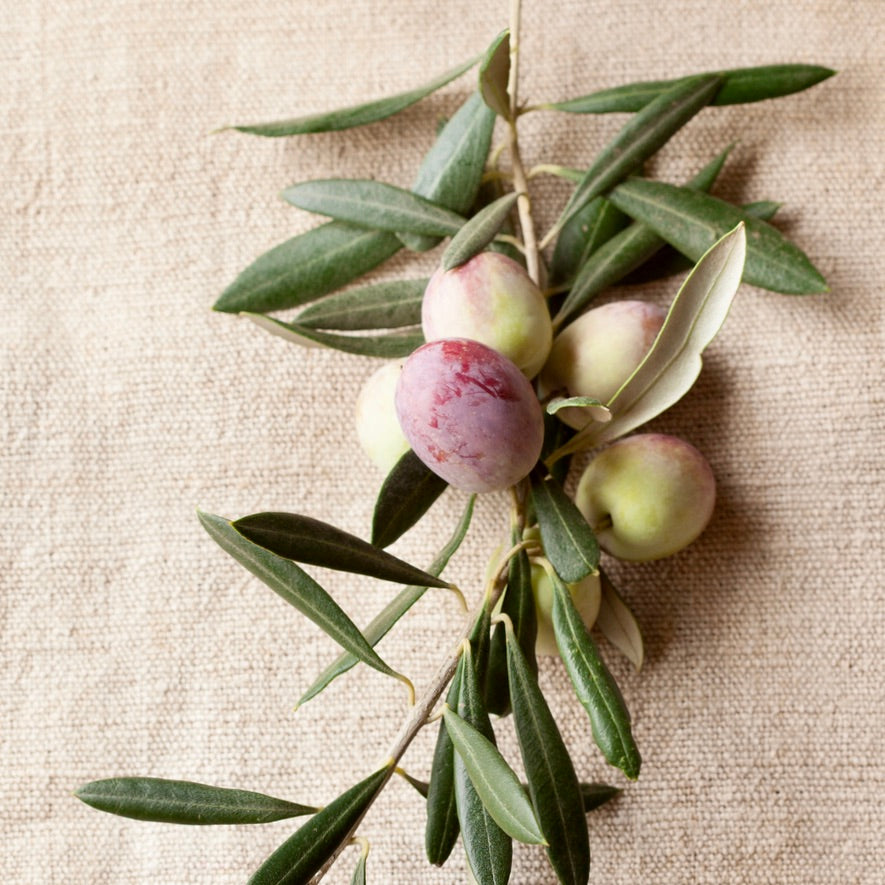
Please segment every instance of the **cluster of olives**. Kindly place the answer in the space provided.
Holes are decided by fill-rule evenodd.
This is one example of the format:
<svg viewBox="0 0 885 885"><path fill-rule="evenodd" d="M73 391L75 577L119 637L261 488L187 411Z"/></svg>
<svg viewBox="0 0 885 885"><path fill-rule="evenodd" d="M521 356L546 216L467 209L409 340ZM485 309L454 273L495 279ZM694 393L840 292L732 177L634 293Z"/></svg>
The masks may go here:
<svg viewBox="0 0 885 885"><path fill-rule="evenodd" d="M659 306L637 301L617 301L589 310L555 336L544 294L518 263L500 253L484 252L448 272L439 267L429 281L422 303L422 328L426 342L403 362L385 365L368 379L357 402L357 429L362 446L375 463L386 472L409 447L433 471L453 486L472 493L503 490L527 476L541 456L544 434L543 401L551 396L588 397L606 404L638 366L656 338L667 314ZM667 557L688 545L702 532L712 515L716 483L706 459L690 443L666 434L640 433L618 440L594 455L578 480L575 501L606 553L625 560L644 561ZM599 579L592 575L572 590L589 626L599 607ZM549 619L549 590L543 568L536 568L534 585L541 626ZM566 407L555 414L569 426L579 429L593 419L586 408ZM553 651L543 646L543 629L539 635L539 652Z"/></svg>

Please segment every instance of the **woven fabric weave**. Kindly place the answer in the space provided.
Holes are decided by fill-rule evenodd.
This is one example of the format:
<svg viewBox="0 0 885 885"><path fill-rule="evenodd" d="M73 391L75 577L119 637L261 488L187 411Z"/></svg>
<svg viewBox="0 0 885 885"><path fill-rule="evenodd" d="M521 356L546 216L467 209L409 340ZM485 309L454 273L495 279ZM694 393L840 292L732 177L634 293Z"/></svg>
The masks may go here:
<svg viewBox="0 0 885 885"><path fill-rule="evenodd" d="M211 131L226 124L282 118L353 104L410 88L482 50L506 24L507 4L416 0L163 2L91 0L15 5L7 1L0 37L5 73L0 98L4 207L0 220L2 451L0 465L0 818L4 880L25 883L241 883L294 827L292 823L200 830L102 816L71 797L78 784L125 773L189 779L325 804L384 758L407 708L403 686L361 667L293 714L294 701L335 652L333 644L218 549L196 522L195 506L232 517L267 509L307 513L365 537L381 478L357 447L351 415L356 392L375 364L329 351L299 349L236 317L210 312L215 297L256 255L316 222L277 198L283 186L315 177L373 177L408 187L440 117L451 114L474 86L470 74L390 121L352 132L273 140ZM816 62L840 73L807 92L769 103L705 110L651 161L649 172L671 182L687 178L729 142L738 142L715 192L733 201L779 200L779 224L829 278L830 294L802 298L743 286L693 392L653 426L686 437L708 456L719 482L715 521L699 542L671 560L612 569L644 628L648 661L639 675L605 647L630 707L645 764L639 782L627 785L601 761L561 668L547 661L541 678L582 777L627 786L622 796L589 817L594 883L880 883L885 861L883 514L885 503L883 363L883 14L878 0L836 4L807 0L673 0L669 3L524 0L521 92L528 103L562 99L623 82L774 62ZM423 802L399 781L385 792L365 822L371 881L387 885L466 882L461 848L441 871L423 860ZM462 622L455 598L432 590L380 648L386 660L426 685ZM584 166L624 120L537 112L520 122L525 162ZM486 496L450 574L472 597L507 524L507 498ZM393 551L421 565L430 561L462 511L464 496L448 493ZM320 577L361 624L390 598L391 585L323 572ZM518 847L512 881L518 885L553 885L543 853ZM397 257L374 278L428 275L439 251ZM563 185L538 178L538 222L549 224L567 194ZM405 757L407 769L426 778L433 737L428 728ZM351 848L327 879L347 883L356 854ZM663 302L673 295L672 279L649 290ZM513 755L514 734L504 721L500 745Z"/></svg>

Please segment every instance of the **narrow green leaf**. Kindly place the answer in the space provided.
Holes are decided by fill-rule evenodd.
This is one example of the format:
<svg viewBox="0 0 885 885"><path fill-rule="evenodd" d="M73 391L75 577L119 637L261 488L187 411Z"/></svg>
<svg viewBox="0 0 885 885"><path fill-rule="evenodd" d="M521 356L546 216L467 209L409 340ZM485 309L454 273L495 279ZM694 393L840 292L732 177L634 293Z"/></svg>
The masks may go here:
<svg viewBox="0 0 885 885"><path fill-rule="evenodd" d="M463 761L471 782L489 813L502 830L512 837L528 844L545 844L531 804L514 772L492 742L450 709L445 709L444 716L447 728L458 755Z"/></svg>
<svg viewBox="0 0 885 885"><path fill-rule="evenodd" d="M538 626L531 577L531 567L527 553L522 550L510 560L507 583L501 607L501 613L509 618L518 641L531 669L537 673L537 662L535 654L535 644ZM484 694L488 712L501 716L506 715L511 709L506 647L506 633L504 623L500 622L495 626L491 639ZM514 531L511 540L516 545L521 539L519 533Z"/></svg>
<svg viewBox="0 0 885 885"><path fill-rule="evenodd" d="M661 182L635 179L619 185L609 196L617 206L652 229L662 238L695 261L727 232L740 223L745 224L747 231L747 253L743 279L753 285L787 294L809 294L827 291L826 281L808 260L807 256L772 226L728 203L698 191Z"/></svg>
<svg viewBox="0 0 885 885"><path fill-rule="evenodd" d="M629 713L617 685L598 653L596 647L572 601L569 590L554 570L548 570L554 588L552 619L556 641L567 672L580 702L588 714L594 739L608 762L622 770L628 778L634 779L638 776L641 762L639 753L632 736Z"/></svg>
<svg viewBox="0 0 885 885"><path fill-rule="evenodd" d="M465 224L452 239L442 256L442 267L446 270L450 270L463 264L480 252L492 241L502 227L518 198L518 194L510 193L500 198L482 209Z"/></svg>
<svg viewBox="0 0 885 885"><path fill-rule="evenodd" d="M590 527L574 503L553 478L534 475L531 482L532 498L540 529L544 551L559 575L568 583L575 583L596 571L599 561L599 548L598 543Z"/></svg>
<svg viewBox="0 0 885 885"><path fill-rule="evenodd" d="M605 573L600 568L601 599L600 606L595 625L605 637L609 641L631 661L637 671L641 669L644 657L643 639L639 625L632 611Z"/></svg>
<svg viewBox="0 0 885 885"><path fill-rule="evenodd" d="M144 777L118 777L91 782L79 788L74 794L85 803L99 810L139 820L195 825L258 824L315 813L318 809L250 791L217 787L194 782Z"/></svg>
<svg viewBox="0 0 885 885"><path fill-rule="evenodd" d="M372 544L383 549L393 543L419 520L447 487L447 483L427 468L410 449L400 459L385 479L374 508L372 530Z"/></svg>
<svg viewBox="0 0 885 885"><path fill-rule="evenodd" d="M405 679L382 660L346 614L323 588L292 561L276 555L250 541L238 532L229 520L198 510L198 518L211 537L231 556L291 605L311 620L340 645L366 663L383 673L398 679Z"/></svg>
<svg viewBox="0 0 885 885"><path fill-rule="evenodd" d="M474 92L445 125L424 159L412 188L413 192L459 214L466 214L476 201L489 150L496 115L483 101L478 92ZM438 238L401 233L400 238L407 247L415 251L424 251L438 244Z"/></svg>
<svg viewBox="0 0 885 885"><path fill-rule="evenodd" d="M403 584L416 584L428 587L449 588L450 584L341 529L311 517L298 514L275 512L262 512L237 519L233 523L234 528L254 543L280 556L294 561L367 576Z"/></svg>
<svg viewBox="0 0 885 885"><path fill-rule="evenodd" d="M449 857L460 832L456 803L454 767L455 749L444 723L441 719L434 751L427 797L427 817L425 831L425 851L428 859L433 865L442 866ZM457 670L447 693L446 704L451 708L457 707L463 658L459 662Z"/></svg>
<svg viewBox="0 0 885 885"><path fill-rule="evenodd" d="M479 84L482 97L486 104L497 114L506 120L511 119L510 99L508 88L510 69L510 30L504 30L491 44L480 64Z"/></svg>
<svg viewBox="0 0 885 885"><path fill-rule="evenodd" d="M702 364L701 354L723 324L740 283L746 249L744 227L740 226L724 237L705 254L685 281L673 301L658 336L641 364L607 404L614 418L606 424L590 423L548 458L554 462L560 457L616 439L650 420L674 404L690 389L700 372Z"/></svg>
<svg viewBox="0 0 885 885"><path fill-rule="evenodd" d="M373 335L352 335L321 331L301 325L297 322L289 323L261 314L243 313L244 316L269 333L301 346L310 347L325 347L356 355L392 359L408 356L415 349L424 343L423 333L412 328Z"/></svg>
<svg viewBox="0 0 885 885"><path fill-rule="evenodd" d="M425 800L428 798L429 790L429 782L423 781L411 775L404 770L398 770L398 774L412 786Z"/></svg>
<svg viewBox="0 0 885 885"><path fill-rule="evenodd" d="M412 606L425 594L426 586L411 586L403 589L362 631L367 641L374 647ZM464 539L472 518L475 495L471 495L461 518L452 536L440 551L428 569L429 574L439 576ZM298 702L298 707L316 696L336 678L346 672L358 663L358 658L345 651L323 671L301 697Z"/></svg>
<svg viewBox="0 0 885 885"><path fill-rule="evenodd" d="M589 878L590 851L583 797L571 758L538 684L536 675L527 662L514 632L507 627L507 657L515 728L526 773L531 798L541 829L548 843L547 854L560 882L566 885L586 885Z"/></svg>
<svg viewBox="0 0 885 885"><path fill-rule="evenodd" d="M455 234L465 222L464 217L409 191L390 184L369 179L322 179L295 184L282 191L283 199L299 208L372 229L395 233L401 231L434 236L445 236Z"/></svg>
<svg viewBox="0 0 885 885"><path fill-rule="evenodd" d="M708 75L688 79L666 91L633 117L595 160L573 193L555 228L560 229L565 222L591 200L610 189L635 170L710 101L721 81L718 76Z"/></svg>
<svg viewBox="0 0 885 885"><path fill-rule="evenodd" d="M235 313L247 311L261 313L287 309L308 303L337 289L376 267L396 253L401 247L400 241L390 233L368 230L332 221L290 239L263 254L244 270L237 277L224 291L213 306L216 311Z"/></svg>
<svg viewBox="0 0 885 885"><path fill-rule="evenodd" d="M508 882L512 859L512 839L497 823L471 779L467 765L460 753L456 753L454 761L454 781L457 811L462 840L471 870L478 883L504 883ZM461 659L457 712L463 721L493 746L495 740L489 717L484 705L480 688L481 675L471 646L466 646ZM488 635L488 616L486 614L483 625L486 639Z"/></svg>
<svg viewBox="0 0 885 885"><path fill-rule="evenodd" d="M379 121L398 113L430 94L436 91L474 66L480 60L477 56L436 78L423 86L396 95L362 104L332 111L280 121L229 127L241 132L270 137L276 137L330 131L338 131Z"/></svg>
<svg viewBox="0 0 885 885"><path fill-rule="evenodd" d="M622 790L618 788L605 784L597 783L581 783L580 786L584 804L585 812L589 812L601 806L621 794Z"/></svg>
<svg viewBox="0 0 885 885"><path fill-rule="evenodd" d="M327 296L308 307L297 316L298 326L314 329L332 329L344 331L356 331L398 328L421 325L421 305L428 278L412 280L394 280L348 290Z"/></svg>
<svg viewBox="0 0 885 885"><path fill-rule="evenodd" d="M666 243L653 257L622 278L619 282L625 285L635 285L644 284L673 275L690 271L693 266L693 262L679 251ZM782 205L776 202L764 200L743 204L742 211L747 214L765 221L772 220Z"/></svg>
<svg viewBox="0 0 885 885"><path fill-rule="evenodd" d="M824 67L802 64L790 64L734 69L715 72L724 79L711 104L716 106L752 102L784 96L806 89L833 75L835 71ZM571 100L542 105L547 109L578 113L636 112L640 110L653 100L682 80L664 80L634 83L600 91Z"/></svg>
<svg viewBox="0 0 885 885"><path fill-rule="evenodd" d="M581 312L593 297L617 282L642 265L666 246L665 240L647 226L637 221L608 238L582 263L568 295L554 319L554 326L558 327ZM712 186L732 148L729 146L710 162L687 185L700 190L707 190Z"/></svg>
<svg viewBox="0 0 885 885"><path fill-rule="evenodd" d="M393 766L387 765L346 791L316 814L270 855L250 879L248 885L305 885L323 866L348 836L351 830L359 821L389 778Z"/></svg>
<svg viewBox="0 0 885 885"><path fill-rule="evenodd" d="M573 279L580 268L594 252L630 223L630 218L613 206L606 198L600 196L593 199L571 217L562 228L557 237L551 262L550 273L551 282L555 285L563 284Z"/></svg>

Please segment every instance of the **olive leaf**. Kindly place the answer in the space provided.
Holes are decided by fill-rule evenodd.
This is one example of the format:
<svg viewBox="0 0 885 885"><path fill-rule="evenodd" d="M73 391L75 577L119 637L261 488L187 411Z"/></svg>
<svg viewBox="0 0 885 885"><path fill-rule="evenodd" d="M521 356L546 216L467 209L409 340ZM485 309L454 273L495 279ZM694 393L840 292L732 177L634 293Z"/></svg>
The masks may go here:
<svg viewBox="0 0 885 885"><path fill-rule="evenodd" d="M367 641L374 647L415 603L423 596L427 588L423 586L410 586L405 588L379 612L362 631ZM432 575L439 576L464 539L471 522L476 495L472 495L468 500L461 518L452 536L439 552L427 571ZM358 658L349 652L344 652L335 659L314 681L298 700L297 706L300 706L317 695L336 678L349 670L358 663Z"/></svg>
<svg viewBox="0 0 885 885"><path fill-rule="evenodd" d="M737 225L743 223L747 230L747 250L744 280L750 284L786 294L809 294L827 291L827 283L801 250L785 238L776 228L730 204L711 196L692 189L655 181L634 179L617 186L609 195L612 202L632 217L650 227L662 238L693 260L697 260L713 243Z"/></svg>
<svg viewBox="0 0 885 885"><path fill-rule="evenodd" d="M721 81L717 75L703 75L682 81L663 93L634 116L598 156L575 189L553 230L557 233L569 219L592 199L609 190L635 170L710 101Z"/></svg>
<svg viewBox="0 0 885 885"><path fill-rule="evenodd" d="M531 576L531 565L526 551L522 549L510 560L506 587L500 607L501 614L508 618L529 666L535 673L538 668L535 652L535 645L538 627ZM488 712L503 716L511 710L507 661L505 625L503 621L496 624L490 642L489 658L484 689L485 702ZM514 546L521 541L521 533L514 528L511 539Z"/></svg>
<svg viewBox="0 0 885 885"><path fill-rule="evenodd" d="M605 637L609 641L631 661L637 671L641 669L644 658L643 640L639 625L632 611L605 573L600 568L601 599L595 625Z"/></svg>
<svg viewBox="0 0 885 885"><path fill-rule="evenodd" d="M486 104L497 114L508 121L511 117L510 98L508 90L510 71L510 32L506 29L495 39L486 52L480 64L479 82L481 95Z"/></svg>
<svg viewBox="0 0 885 885"><path fill-rule="evenodd" d="M455 750L444 721L441 719L435 745L427 794L427 816L425 830L425 854L432 865L442 866L450 855L460 832L456 803L454 766ZM446 705L450 708L456 708L458 704L461 674L464 666L461 658L446 697Z"/></svg>
<svg viewBox="0 0 885 885"><path fill-rule="evenodd" d="M458 756L463 761L470 780L486 809L503 831L512 837L527 844L546 844L541 832L530 802L516 775L492 742L473 726L466 722L453 711L446 708L443 715Z"/></svg>
<svg viewBox="0 0 885 885"><path fill-rule="evenodd" d="M512 859L512 837L501 827L485 804L471 777L467 764L458 748L457 739L453 733L452 740L456 750L454 761L454 783L457 814L464 847L471 870L479 883L504 883L508 882ZM464 723L493 746L495 740L489 717L484 705L480 688L480 678L471 647L469 643L464 649L461 660L457 711ZM488 637L488 619L485 623L485 637Z"/></svg>
<svg viewBox="0 0 885 885"><path fill-rule="evenodd" d="M491 141L495 118L495 114L484 102L478 92L474 92L445 125L424 159L412 188L413 192L459 214L467 213L473 205L479 190ZM400 232L399 239L410 249L423 252L439 243L438 238Z"/></svg>
<svg viewBox="0 0 885 885"><path fill-rule="evenodd" d="M119 777L94 781L79 788L74 794L83 802L99 810L139 820L193 825L260 824L315 813L318 809L250 791L212 786L194 782L146 777Z"/></svg>
<svg viewBox="0 0 885 885"><path fill-rule="evenodd" d="M634 285L648 283L668 276L692 270L693 262L679 251L666 243L663 248L650 259L622 278L619 283L626 285ZM742 212L765 221L771 220L777 213L781 207L780 203L773 201L762 200L748 203L742 205Z"/></svg>
<svg viewBox="0 0 885 885"><path fill-rule="evenodd" d="M580 267L567 297L554 318L554 327L558 328L581 311L593 297L646 262L666 245L666 241L644 224L636 221L613 235L593 252ZM689 187L707 191L712 186L732 148L731 144L701 170L689 183Z"/></svg>
<svg viewBox="0 0 885 885"><path fill-rule="evenodd" d="M615 207L605 197L599 196L591 200L565 223L557 236L550 268L550 279L553 284L563 284L573 279L578 270L597 249L630 223L629 217Z"/></svg>
<svg viewBox="0 0 885 885"><path fill-rule="evenodd" d="M569 885L586 885L589 877L590 852L583 797L571 758L537 681L537 677L527 661L511 625L505 622L507 659L514 724L527 778L530 795L541 829L548 844L547 854L560 882Z"/></svg>
<svg viewBox="0 0 885 885"><path fill-rule="evenodd" d="M554 569L548 569L553 588L552 622L558 649L579 701L588 713L595 742L608 762L622 770L628 778L634 779L638 776L641 762L639 753L632 735L629 713L616 683L603 662L573 602L568 589Z"/></svg>
<svg viewBox="0 0 885 885"><path fill-rule="evenodd" d="M301 306L334 291L376 267L401 249L401 242L391 233L363 229L338 222L330 222L287 240L262 255L240 273L215 302L213 310L232 313L247 312L265 313Z"/></svg>
<svg viewBox="0 0 885 885"><path fill-rule="evenodd" d="M316 814L270 855L250 879L248 885L305 885L335 853L354 827L359 821L389 778L392 771L392 764L388 764L347 790Z"/></svg>
<svg viewBox="0 0 885 885"><path fill-rule="evenodd" d="M311 620L340 645L364 662L383 673L405 682L405 678L387 665L378 655L346 614L323 588L292 561L279 556L253 543L237 531L230 520L198 510L198 518L207 532L220 547L291 605Z"/></svg>
<svg viewBox="0 0 885 885"><path fill-rule="evenodd" d="M532 478L531 487L532 499L540 528L542 543L546 556L565 582L574 583L595 572L599 562L599 546L591 528L573 501L566 494L558 482L551 476L545 477L535 474Z"/></svg>
<svg viewBox="0 0 885 885"><path fill-rule="evenodd" d="M343 130L383 120L407 108L466 72L480 60L479 55L444 73L423 86L392 96L342 109L284 120L265 123L238 125L227 127L245 133L274 137Z"/></svg>
<svg viewBox="0 0 885 885"><path fill-rule="evenodd" d="M466 262L484 249L495 237L508 217L519 196L516 192L505 195L486 206L470 219L455 235L443 254L441 263L444 270L448 271Z"/></svg>
<svg viewBox="0 0 885 885"><path fill-rule="evenodd" d="M282 197L296 207L342 221L364 226L378 231L401 232L435 236L445 236L455 234L466 221L464 217L409 191L384 182L368 179L318 179L293 185L283 190Z"/></svg>
<svg viewBox="0 0 885 885"><path fill-rule="evenodd" d="M375 546L383 548L393 543L422 517L447 487L447 483L428 468L410 448L399 460L387 476L380 491L374 508L371 539Z"/></svg>
<svg viewBox="0 0 885 885"><path fill-rule="evenodd" d="M580 786L585 812L589 812L596 809L621 794L622 790L618 788L605 784L599 783L581 783Z"/></svg>
<svg viewBox="0 0 885 885"><path fill-rule="evenodd" d="M305 515L279 512L262 512L239 518L233 522L233 527L252 542L282 557L303 563L359 574L397 583L422 585L426 587L451 588L450 584L337 527Z"/></svg>
<svg viewBox="0 0 885 885"><path fill-rule="evenodd" d="M607 404L614 418L605 425L595 422L587 425L547 459L551 463L566 455L616 439L650 420L674 404L691 388L701 369L701 354L723 324L740 283L746 249L746 239L743 226L739 226L708 250L685 281L673 301L658 336L643 361Z"/></svg>
<svg viewBox="0 0 885 885"><path fill-rule="evenodd" d="M710 104L716 106L753 102L784 96L806 89L833 75L835 71L821 66L802 64L787 64L733 69L713 72L722 77L722 84ZM560 102L542 104L541 108L576 113L636 112L686 78L676 80L647 81L629 84L595 92L588 95Z"/></svg>
<svg viewBox="0 0 885 885"><path fill-rule="evenodd" d="M297 315L297 326L313 329L331 329L345 331L388 329L419 325L421 321L421 303L428 280L424 278L412 280L393 280L348 290L329 295L314 303Z"/></svg>
<svg viewBox="0 0 885 885"><path fill-rule="evenodd" d="M419 331L411 328L373 335L349 335L322 331L301 325L297 322L289 323L261 314L245 312L241 314L269 333L293 343L308 347L325 347L356 355L392 359L406 357L424 342L423 334Z"/></svg>
<svg viewBox="0 0 885 885"><path fill-rule="evenodd" d="M363 848L352 876L350 885L366 885L366 869L368 852L367 843L365 848Z"/></svg>
<svg viewBox="0 0 885 885"><path fill-rule="evenodd" d="M545 408L548 414L553 415L563 408L586 408L593 420L604 422L611 420L611 413L605 405L595 398L580 396L572 397L553 397Z"/></svg>

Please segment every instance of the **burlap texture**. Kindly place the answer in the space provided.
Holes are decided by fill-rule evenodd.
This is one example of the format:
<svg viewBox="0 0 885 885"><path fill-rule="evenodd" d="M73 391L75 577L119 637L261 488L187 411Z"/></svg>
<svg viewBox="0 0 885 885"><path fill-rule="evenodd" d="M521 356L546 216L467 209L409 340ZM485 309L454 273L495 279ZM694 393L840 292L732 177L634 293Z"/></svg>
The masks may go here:
<svg viewBox="0 0 885 885"><path fill-rule="evenodd" d="M4 206L0 215L2 450L0 785L4 880L25 883L241 883L294 826L198 830L100 816L70 795L84 781L122 773L185 778L325 804L384 757L405 712L405 690L371 670L358 669L293 715L294 700L334 652L333 644L220 551L195 520L196 505L231 517L269 508L308 513L365 536L380 477L357 448L350 418L354 397L371 364L337 353L301 350L209 307L221 290L259 253L315 222L276 196L294 181L331 176L372 176L408 187L440 116L450 114L473 86L469 76L389 122L353 132L277 141L209 132L218 126L324 110L406 89L476 53L507 23L506 3L322 0L177 3L101 0L14 4L7 0L0 33L5 73L0 95ZM772 103L706 111L666 147L650 171L678 182L730 141L739 142L717 189L731 200L782 200L781 225L830 279L830 295L797 299L744 286L693 392L654 426L681 434L708 454L721 494L715 519L700 543L667 562L614 569L644 628L649 659L639 675L606 648L633 714L645 765L639 783L627 785L599 757L561 669L551 664L541 674L583 778L628 786L619 799L590 817L594 883L871 883L883 881L885 862L882 552L883 446L883 10L878 0L836 3L796 0L541 3L526 0L522 94L529 101L560 99L631 80L782 61L818 62L841 73L810 91ZM461 849L441 871L423 861L423 804L405 783L394 783L367 818L370 882L394 885L466 882ZM426 685L461 621L454 599L433 592L382 645L384 657ZM525 161L585 165L623 119L538 114L523 119ZM450 572L472 595L506 523L506 498L492 495L479 505L474 530ZM419 564L429 561L459 515L464 496L449 493L394 550ZM389 585L325 573L322 579L361 623L390 596ZM518 848L512 882L531 885L554 882L542 854ZM436 253L397 257L378 277L429 273ZM538 181L540 221L550 221L566 191ZM409 770L426 777L432 738L428 731L405 757ZM348 882L354 853L328 877ZM651 293L664 300L673 293L669 282ZM505 723L501 745L515 746Z"/></svg>

